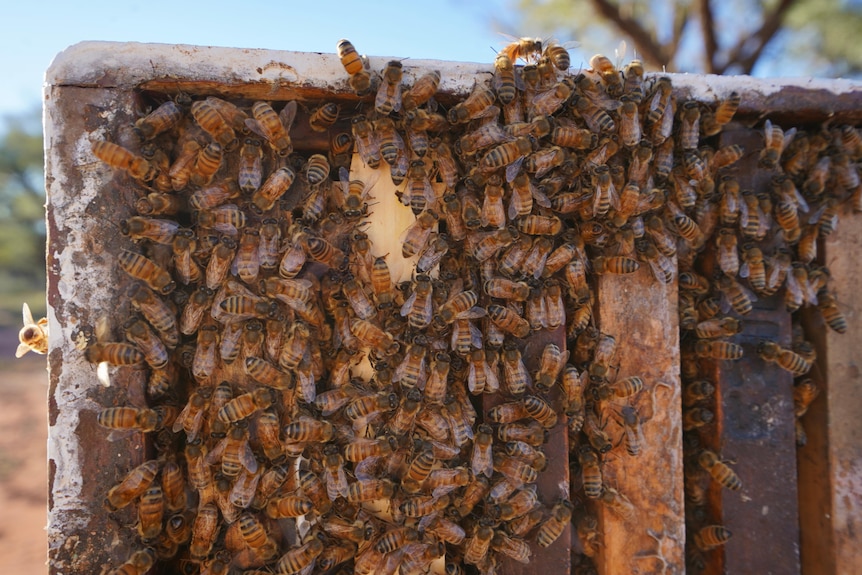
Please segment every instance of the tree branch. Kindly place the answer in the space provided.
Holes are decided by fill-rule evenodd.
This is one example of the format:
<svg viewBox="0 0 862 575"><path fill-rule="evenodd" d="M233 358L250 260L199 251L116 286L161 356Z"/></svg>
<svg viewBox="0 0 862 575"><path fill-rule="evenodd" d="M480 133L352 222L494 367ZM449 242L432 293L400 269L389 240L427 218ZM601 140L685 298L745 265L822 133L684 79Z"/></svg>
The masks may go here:
<svg viewBox="0 0 862 575"><path fill-rule="evenodd" d="M718 46L715 31L715 22L711 8L710 0L699 0L700 14L700 19L704 48L704 72L711 74L716 72L716 54L718 50Z"/></svg>
<svg viewBox="0 0 862 575"><path fill-rule="evenodd" d="M634 19L622 15L620 11L619 6L609 0L591 0L593 5L602 17L614 24L624 35L630 37L647 65L657 68L662 68L668 64L668 59L662 46L658 44L650 34Z"/></svg>
<svg viewBox="0 0 862 575"><path fill-rule="evenodd" d="M760 29L753 34L741 38L730 52L726 62L721 66L717 68L716 73L721 74L732 66L737 65L742 69L742 73L749 74L758 60L767 44L774 36L780 28L784 16L796 0L781 0L772 12L765 17ZM755 48L748 48L755 40L757 44Z"/></svg>

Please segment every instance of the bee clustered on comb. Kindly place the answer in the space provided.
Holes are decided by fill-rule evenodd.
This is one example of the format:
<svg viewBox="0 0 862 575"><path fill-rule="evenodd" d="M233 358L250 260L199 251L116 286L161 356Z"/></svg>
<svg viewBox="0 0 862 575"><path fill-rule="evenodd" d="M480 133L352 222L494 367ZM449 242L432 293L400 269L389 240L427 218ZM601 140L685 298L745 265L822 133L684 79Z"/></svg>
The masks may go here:
<svg viewBox="0 0 862 575"><path fill-rule="evenodd" d="M833 330L847 329L828 284L828 271L815 265L816 239L834 230L842 203L861 209L857 162L862 154L859 131L849 125L807 135L766 123L760 164L775 173L769 190L740 190L733 169L745 152L737 146L709 147L740 105L736 94L712 108L694 101L678 102L668 77L645 78L639 62L620 70L599 57L585 73L571 74L560 46L527 39L500 52L491 81L479 76L470 95L445 110L435 100L441 73L428 71L404 90L405 71L398 60L373 73L348 40L339 41L338 53L361 104L345 119L337 106L316 101L310 128L331 137L327 155L299 153L291 135L300 108L296 101L236 104L211 96L167 100L134 125L141 144L135 151L101 140L92 152L138 190L137 213L120 227L134 244L121 251L118 263L132 281L129 296L134 315L125 327L126 342L94 341L85 352L91 361L148 366L148 407L111 407L99 413L99 423L115 431L154 433L158 457L133 470L107 494L106 504L114 510L137 502L140 550L115 572L143 573L155 563L197 564L200 571L328 572L341 564L358 572L422 573L441 556L453 574L472 564L482 573L493 572L504 558L529 563L534 546L550 547L572 522L588 564L600 545L596 520L579 495L628 518L634 507L602 474L602 460L617 448L637 457L644 442L637 400L657 383L615 372L616 338L599 330L592 312L596 275L635 273L644 264L661 284L679 279L687 431L694 431L711 422L710 383L698 381L697 358L736 359L742 351L725 339L739 332L753 301L747 286L763 296L785 287L787 310L817 304ZM353 146L364 164L387 171L417 219L404 232L401 254L379 254L363 231L373 210L368 194L375 182L351 180L348 170ZM572 494L558 501L541 501L535 484L546 463L542 445L559 420L566 424L571 442ZM696 470L736 490L740 478L712 452L698 450ZM387 261L418 256L412 281L393 282ZM537 334L561 334L536 357L524 357L526 341ZM700 540L707 549L724 542L730 533L704 523ZM714 249L720 271L706 278L695 257ZM778 365L802 374L804 363L766 345ZM485 413L474 405L483 394L499 394L504 402ZM701 484L686 479L686 495L692 500ZM281 520L298 517L296 538Z"/></svg>

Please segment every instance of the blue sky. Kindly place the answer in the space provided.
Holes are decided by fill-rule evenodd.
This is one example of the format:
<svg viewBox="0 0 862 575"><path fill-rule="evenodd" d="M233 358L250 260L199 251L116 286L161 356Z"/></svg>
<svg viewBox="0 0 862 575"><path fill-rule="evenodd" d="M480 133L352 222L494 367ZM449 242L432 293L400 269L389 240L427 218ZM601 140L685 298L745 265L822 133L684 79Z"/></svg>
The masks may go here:
<svg viewBox="0 0 862 575"><path fill-rule="evenodd" d="M495 51L506 41L501 32L520 35L538 35L533 31L512 29L512 0L444 0L408 3L404 0L362 1L314 0L309 2L245 0L231 2L212 0L206 2L149 0L63 2L56 0L27 0L10 3L4 10L4 29L0 37L3 77L0 87L0 117L27 111L40 106L43 75L55 55L70 45L87 40L125 41L188 44L334 53L338 39L348 37L361 53L370 55L482 62L492 63Z"/></svg>

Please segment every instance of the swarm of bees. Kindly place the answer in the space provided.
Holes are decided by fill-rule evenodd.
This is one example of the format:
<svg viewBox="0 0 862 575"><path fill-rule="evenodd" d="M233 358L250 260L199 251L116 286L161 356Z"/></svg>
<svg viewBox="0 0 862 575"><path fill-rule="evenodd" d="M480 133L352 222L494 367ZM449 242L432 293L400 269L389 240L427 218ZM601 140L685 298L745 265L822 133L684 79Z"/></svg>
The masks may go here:
<svg viewBox="0 0 862 575"><path fill-rule="evenodd" d="M760 163L776 175L769 190L739 189L733 166L746 152L738 146L715 147L713 138L731 120L740 102L735 94L712 110L694 101L678 102L668 77L647 78L637 60L621 70L605 57L594 56L590 69L573 75L565 47L524 38L499 52L491 79L478 77L469 96L445 106L437 101L441 73L427 70L408 87L399 60L374 72L347 39L336 46L357 104L347 118L338 102L247 102L183 95L162 102L134 123L135 147L96 140L91 151L139 193L132 215L120 227L129 240L116 261L128 285L129 316L120 342L103 333L84 350L89 361L148 369L147 406L107 406L97 420L113 433L151 433L158 455L130 471L105 497L112 512L136 504L140 549L113 572L142 574L156 562L179 562L203 573L425 573L435 563L447 572L497 573L502 560L529 562L535 546L551 547L571 523L589 564L601 544L594 504L631 518L634 504L602 474L602 461L616 450L636 458L645 441L636 399L658 383L617 371L615 334L601 333L592 314L597 275L630 274L645 266L663 285L680 279L680 327L684 331L685 429L692 432L713 421L708 404L716 386L698 376L698 359L736 360L743 351L725 339L740 332L756 297L784 292L788 310L817 304L832 329L847 329L823 268L815 265L816 239L833 231L845 200L862 209L857 163L862 153L860 131L848 126L809 135L766 123ZM401 235L402 253L380 253L365 234L376 182L351 177L353 149L361 162L388 175L416 219ZM542 501L535 485L547 462L542 446L556 425L569 430L573 489L556 500ZM742 482L718 454L701 448L693 457L696 471L735 491ZM807 372L813 359L765 341L757 353L798 376ZM291 136L302 122L329 137L329 150L309 150ZM731 534L721 526L702 524L695 539L702 552L722 544ZM412 277L394 281L388 267L393 259L417 258ZM708 274L694 262L700 252L714 254L716 273ZM802 415L816 392L800 385L797 414ZM545 341L534 358L525 353L528 341Z"/></svg>

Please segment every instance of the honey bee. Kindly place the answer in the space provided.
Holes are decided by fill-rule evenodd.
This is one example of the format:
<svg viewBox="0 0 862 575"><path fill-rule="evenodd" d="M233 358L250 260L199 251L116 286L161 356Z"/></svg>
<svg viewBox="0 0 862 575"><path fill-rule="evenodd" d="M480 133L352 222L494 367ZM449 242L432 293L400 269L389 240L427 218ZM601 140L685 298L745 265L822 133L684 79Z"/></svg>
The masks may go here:
<svg viewBox="0 0 862 575"><path fill-rule="evenodd" d="M640 239L635 241L635 246L638 257L642 261L646 261L650 267L654 277L659 281L666 283L670 283L673 279L675 275L675 270L673 264L669 258L657 248L655 244L644 239Z"/></svg>
<svg viewBox="0 0 862 575"><path fill-rule="evenodd" d="M121 232L125 235L136 241L146 239L154 243L167 245L171 245L176 234L179 228L179 224L171 220L165 220L159 219L136 216L126 220L122 220L120 224Z"/></svg>
<svg viewBox="0 0 862 575"><path fill-rule="evenodd" d="M140 320L134 320L127 325L125 330L127 339L139 349L143 354L144 359L150 367L157 369L161 369L165 367L169 360L167 349L165 345L160 338L155 335L146 323Z"/></svg>
<svg viewBox="0 0 862 575"><path fill-rule="evenodd" d="M684 431L689 431L709 424L713 422L715 415L711 410L700 407L695 407L684 410L683 417L683 427Z"/></svg>
<svg viewBox="0 0 862 575"><path fill-rule="evenodd" d="M352 124L352 131L358 152L364 163L373 169L377 169L380 163L381 155L379 138L375 132L372 123L365 118L365 116L360 115L353 117Z"/></svg>
<svg viewBox="0 0 862 575"><path fill-rule="evenodd" d="M388 356L392 355L398 351L400 345L391 334L384 331L374 323L365 320L357 319L350 320L350 331L358 339L366 345L378 349Z"/></svg>
<svg viewBox="0 0 862 575"><path fill-rule="evenodd" d="M493 431L489 425L485 424L481 424L478 428L473 444L473 448L471 458L471 468L472 472L475 476L484 475L490 479L493 473L493 457L492 453L493 441Z"/></svg>
<svg viewBox="0 0 862 575"><path fill-rule="evenodd" d="M194 102L191 107L191 112L198 125L205 131L226 151L230 151L234 149L237 143L237 138L234 130L228 123L219 111L219 107L214 103L214 99L209 99Z"/></svg>
<svg viewBox="0 0 862 575"><path fill-rule="evenodd" d="M508 308L500 305L492 304L487 307L488 317L502 330L515 336L521 338L526 337L530 331L530 325L528 321Z"/></svg>
<svg viewBox="0 0 862 575"><path fill-rule="evenodd" d="M580 96L573 97L571 106L574 110L584 121L591 132L595 134L600 134L604 132L613 132L616 128L616 124L611 116L603 109L594 103L588 98Z"/></svg>
<svg viewBox="0 0 862 575"><path fill-rule="evenodd" d="M118 260L121 268L132 277L142 281L155 291L163 295L167 295L175 289L176 285L168 271L161 267L151 260L140 254L123 249L119 253Z"/></svg>
<svg viewBox="0 0 862 575"><path fill-rule="evenodd" d="M520 563L529 563L532 552L527 542L522 539L511 537L502 531L495 531L491 546L494 550Z"/></svg>
<svg viewBox="0 0 862 575"><path fill-rule="evenodd" d="M494 88L497 93L497 97L503 105L508 105L514 100L517 95L518 89L518 84L522 82L515 68L513 60L505 53L501 51L495 59Z"/></svg>
<svg viewBox="0 0 862 575"><path fill-rule="evenodd" d="M694 536L695 545L702 551L708 551L722 545L728 541L732 535L731 531L722 525L709 525L700 529Z"/></svg>
<svg viewBox="0 0 862 575"><path fill-rule="evenodd" d="M100 140L92 143L91 149L96 157L113 168L122 170L126 172L133 178L145 182L152 181L159 173L159 168L146 159L123 147L111 142Z"/></svg>
<svg viewBox="0 0 862 575"><path fill-rule="evenodd" d="M486 525L480 524L475 534L467 539L465 545L465 550L463 559L464 563L476 565L482 562L487 555L494 536L494 531L490 526Z"/></svg>
<svg viewBox="0 0 862 575"><path fill-rule="evenodd" d="M742 483L737 475L725 462L721 461L714 452L707 450L703 450L698 457L699 464L720 484L730 490L737 491L741 489Z"/></svg>
<svg viewBox="0 0 862 575"><path fill-rule="evenodd" d="M224 406L220 408L217 415L219 420L226 424L232 424L254 415L257 411L267 409L275 400L275 395L273 389L266 387L259 387L253 391L238 396L227 402Z"/></svg>
<svg viewBox="0 0 862 575"><path fill-rule="evenodd" d="M470 94L465 100L455 105L449 110L447 118L451 124L463 124L475 119L486 118L499 114L499 108L493 105L496 97L493 91L485 85L476 82Z"/></svg>
<svg viewBox="0 0 862 575"><path fill-rule="evenodd" d="M392 496L395 488L392 482L387 479L371 479L367 480L359 480L350 484L348 489L347 500L352 503L357 503L375 500L376 499L386 499Z"/></svg>
<svg viewBox="0 0 862 575"><path fill-rule="evenodd" d="M626 256L599 256L593 260L594 272L600 275L607 274L627 274L634 273L640 268L639 263L635 260Z"/></svg>
<svg viewBox="0 0 862 575"><path fill-rule="evenodd" d="M155 563L156 559L156 553L152 548L148 547L144 549L136 551L130 556L128 560L114 570L109 571L109 575L143 575L150 570Z"/></svg>
<svg viewBox="0 0 862 575"><path fill-rule="evenodd" d="M742 325L740 321L734 318L728 317L717 318L717 317L699 322L695 328L696 336L702 339L713 339L723 337L729 337L739 333L742 329Z"/></svg>
<svg viewBox="0 0 862 575"><path fill-rule="evenodd" d="M293 547L279 558L275 568L277 574L291 575L304 572L314 565L315 560L321 555L325 547L324 543L318 538L312 538L307 542L297 547Z"/></svg>
<svg viewBox="0 0 862 575"><path fill-rule="evenodd" d="M104 503L109 510L115 511L127 506L147 490L154 481L160 465L157 460L149 460L129 471L120 482L109 490Z"/></svg>
<svg viewBox="0 0 862 575"><path fill-rule="evenodd" d="M620 124L619 133L622 144L626 147L631 148L637 145L641 140L641 133L637 102L625 94L621 99L622 104L619 110L620 118Z"/></svg>
<svg viewBox="0 0 862 575"><path fill-rule="evenodd" d="M682 104L680 119L679 143L681 150L696 150L699 139L700 123L701 113L698 103L694 101L687 101Z"/></svg>
<svg viewBox="0 0 862 575"><path fill-rule="evenodd" d="M138 523L137 528L139 534L143 540L151 540L158 536L162 529L162 524L164 513L164 495L161 486L157 484L153 484L142 494L138 508Z"/></svg>
<svg viewBox="0 0 862 575"><path fill-rule="evenodd" d="M764 149L760 152L759 161L760 166L767 169L775 169L785 149L792 141L796 133L796 128L791 128L785 132L780 126L773 125L768 118L764 124Z"/></svg>
<svg viewBox="0 0 862 575"><path fill-rule="evenodd" d="M530 121L541 116L551 116L559 110L563 105L572 95L572 90L568 83L564 82L559 82L551 88L532 97L529 103L528 109Z"/></svg>
<svg viewBox="0 0 862 575"><path fill-rule="evenodd" d="M724 341L709 341L701 340L695 343L695 351L698 357L725 360L736 360L741 358L743 354L743 350L740 345Z"/></svg>
<svg viewBox="0 0 862 575"><path fill-rule="evenodd" d="M600 54L595 54L590 60L590 66L594 71L598 73L609 95L615 97L619 97L623 91L623 86L620 72L611 60L607 57Z"/></svg>
<svg viewBox="0 0 862 575"><path fill-rule="evenodd" d="M360 57L352 43L346 39L340 39L337 45L337 51L343 67L351 76L356 74L363 70L365 66L362 58Z"/></svg>
<svg viewBox="0 0 862 575"><path fill-rule="evenodd" d="M756 296L745 288L734 279L727 276L724 276L717 281L722 295L722 298L728 302L735 312L741 315L747 315L753 308L753 302L757 300Z"/></svg>
<svg viewBox="0 0 862 575"><path fill-rule="evenodd" d="M740 104L741 98L739 92L733 91L724 99L719 102L714 113L704 115L702 123L702 130L705 136L713 136L719 133L728 122L732 119Z"/></svg>
<svg viewBox="0 0 862 575"><path fill-rule="evenodd" d="M402 96L402 102L404 110L409 111L414 110L418 107L428 102L436 93L441 79L441 75L439 71L434 70L426 73L415 81L412 87L404 92Z"/></svg>
<svg viewBox="0 0 862 575"><path fill-rule="evenodd" d="M266 506L266 515L271 518L277 519L302 516L310 512L315 507L311 500L305 497L293 495L287 495L275 498L269 500Z"/></svg>
<svg viewBox="0 0 862 575"><path fill-rule="evenodd" d="M683 405L689 407L702 400L710 397L714 394L715 386L707 380L696 380L685 385L683 389Z"/></svg>
<svg viewBox="0 0 862 575"><path fill-rule="evenodd" d="M252 107L252 118L245 119L245 124L248 129L266 140L269 145L282 157L288 156L293 151L293 145L289 133L297 112L297 101L289 101L278 114L267 102L257 101Z"/></svg>
<svg viewBox="0 0 862 575"><path fill-rule="evenodd" d="M272 173L252 195L252 203L259 213L263 213L272 209L278 201L287 191L292 186L296 175L294 171L288 167L282 167Z"/></svg>
<svg viewBox="0 0 862 575"><path fill-rule="evenodd" d="M48 322L47 318L42 318L37 322L35 321L27 303L24 303L22 307L23 326L19 332L19 344L16 350L16 358L20 358L29 351L33 351L34 353L45 354L48 350Z"/></svg>
<svg viewBox="0 0 862 575"><path fill-rule="evenodd" d="M846 333L848 326L846 318L843 312L839 308L837 300L833 294L825 290L821 290L818 294L818 300L817 305L827 325L832 329L838 333Z"/></svg>
<svg viewBox="0 0 862 575"><path fill-rule="evenodd" d="M218 508L212 503L208 503L199 509L192 528L192 538L190 544L190 555L194 558L201 559L208 556L214 545L220 526L218 514Z"/></svg>
<svg viewBox="0 0 862 575"><path fill-rule="evenodd" d="M402 105L402 93L401 84L403 73L402 68L404 67L400 61L395 60L388 62L382 73L382 78L375 99L375 110L381 115L386 116L394 112L400 112Z"/></svg>
<svg viewBox="0 0 862 575"><path fill-rule="evenodd" d="M292 389L295 384L293 377L290 373L283 372L267 361L259 357L250 356L245 358L244 365L245 373L255 380L267 386L282 390Z"/></svg>
<svg viewBox="0 0 862 575"><path fill-rule="evenodd" d="M762 341L757 348L758 356L766 361L775 363L780 367L793 374L794 377L803 375L810 371L812 364L800 355L793 351L782 347L777 343L770 341Z"/></svg>
<svg viewBox="0 0 862 575"><path fill-rule="evenodd" d="M581 150L591 149L597 146L598 139L595 133L587 129L579 128L575 124L567 122L565 118L558 118L550 134L550 141L556 145Z"/></svg>
<svg viewBox="0 0 862 575"><path fill-rule="evenodd" d="M588 498L595 499L600 497L602 490L602 477L600 468L598 462L598 457L589 445L583 445L579 447L578 458L582 474L582 481L585 493Z"/></svg>

